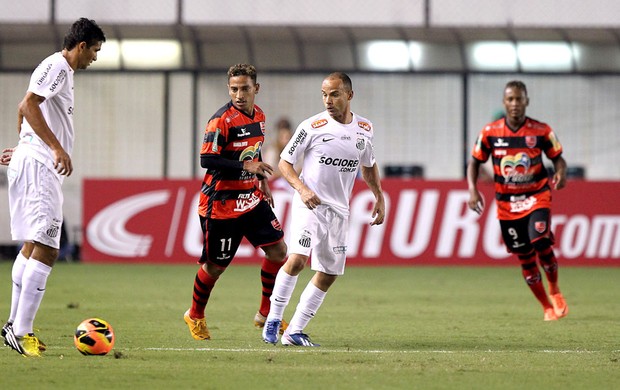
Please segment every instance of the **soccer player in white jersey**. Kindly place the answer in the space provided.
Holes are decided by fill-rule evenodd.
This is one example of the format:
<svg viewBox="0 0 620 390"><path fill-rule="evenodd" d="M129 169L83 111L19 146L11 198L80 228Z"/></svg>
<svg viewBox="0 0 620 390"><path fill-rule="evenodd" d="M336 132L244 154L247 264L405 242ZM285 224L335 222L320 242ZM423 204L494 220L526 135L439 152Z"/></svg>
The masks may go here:
<svg viewBox="0 0 620 390"><path fill-rule="evenodd" d="M385 201L381 187L379 171L373 152L373 127L370 121L352 112L350 106L354 94L349 76L344 73L337 72L329 75L322 81L322 96L326 110L303 121L297 128L292 138L280 155L279 170L295 191L292 206L292 217L288 259L277 275L271 299L271 307L263 333L263 340L268 343L276 344L284 311L291 297L299 275L312 253L311 269L316 272L302 293L296 310L281 340L284 345L317 347L303 331L321 305L328 290L345 268L350 196L359 170L361 169L362 177L376 198L370 225L383 224L385 216ZM301 175L297 174L293 166L302 155Z"/></svg>
<svg viewBox="0 0 620 390"><path fill-rule="evenodd" d="M17 147L5 149L0 159L0 163L7 166L12 240L24 243L14 263L12 270L12 295L10 315L1 332L6 344L24 356L39 357L46 347L33 332L33 322L45 292L47 279L58 256L62 219L63 196L61 186L65 176L69 176L73 170L71 156L74 140L73 118L74 104L73 77L76 70L85 69L95 60L105 38L103 31L93 20L81 18L72 25L64 38L63 49L44 59L33 72L26 95L18 106L18 125L19 141Z"/></svg>

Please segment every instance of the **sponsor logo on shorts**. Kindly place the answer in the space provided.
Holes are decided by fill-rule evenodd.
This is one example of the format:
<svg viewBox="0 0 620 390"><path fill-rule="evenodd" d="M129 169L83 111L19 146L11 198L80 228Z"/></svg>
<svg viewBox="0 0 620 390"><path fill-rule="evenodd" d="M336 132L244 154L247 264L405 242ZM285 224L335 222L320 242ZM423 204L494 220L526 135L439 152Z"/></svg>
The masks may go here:
<svg viewBox="0 0 620 390"><path fill-rule="evenodd" d="M345 246L336 246L332 248L335 255L336 254L345 254L347 249L347 247Z"/></svg>

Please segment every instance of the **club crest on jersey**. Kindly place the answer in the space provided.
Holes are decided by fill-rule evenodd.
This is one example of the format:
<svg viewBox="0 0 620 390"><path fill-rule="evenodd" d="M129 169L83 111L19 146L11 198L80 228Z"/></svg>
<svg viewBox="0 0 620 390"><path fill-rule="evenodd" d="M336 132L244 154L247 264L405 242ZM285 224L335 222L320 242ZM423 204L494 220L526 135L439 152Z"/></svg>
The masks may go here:
<svg viewBox="0 0 620 390"><path fill-rule="evenodd" d="M356 144L356 148L361 151L364 150L365 146L365 139L363 138L357 138Z"/></svg>
<svg viewBox="0 0 620 390"><path fill-rule="evenodd" d="M311 125L311 127L315 129L318 128L319 128L327 124L329 122L325 119L318 119L320 120L314 121Z"/></svg>
<svg viewBox="0 0 620 390"><path fill-rule="evenodd" d="M371 129L371 125L369 123L360 121L359 123L358 121L358 126L366 131L370 131Z"/></svg>
<svg viewBox="0 0 620 390"><path fill-rule="evenodd" d="M536 221L534 225L535 229L538 233L543 233L546 231L547 223L544 221Z"/></svg>
<svg viewBox="0 0 620 390"><path fill-rule="evenodd" d="M262 122L261 120L260 124L260 128L263 135L265 135L266 127L265 122Z"/></svg>
<svg viewBox="0 0 620 390"><path fill-rule="evenodd" d="M533 148L536 146L537 142L537 137L535 136L526 136L525 139L526 146L529 148Z"/></svg>

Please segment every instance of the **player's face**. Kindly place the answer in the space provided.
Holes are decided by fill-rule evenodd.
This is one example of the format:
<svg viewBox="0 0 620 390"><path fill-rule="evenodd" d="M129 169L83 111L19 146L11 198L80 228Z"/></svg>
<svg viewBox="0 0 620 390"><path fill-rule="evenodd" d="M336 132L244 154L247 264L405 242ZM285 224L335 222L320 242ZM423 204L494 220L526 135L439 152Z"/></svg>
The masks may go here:
<svg viewBox="0 0 620 390"><path fill-rule="evenodd" d="M509 87L505 89L504 94L503 102L505 107L506 115L510 118L514 120L518 121L525 117L526 108L529 104L529 100L526 94L522 89L513 87Z"/></svg>
<svg viewBox="0 0 620 390"><path fill-rule="evenodd" d="M229 79L228 84L229 95L230 95L233 105L239 110L249 115L252 115L254 110L254 103L255 97L258 92L260 85L257 83L255 84L250 76L243 75L241 76L234 76Z"/></svg>
<svg viewBox="0 0 620 390"><path fill-rule="evenodd" d="M341 123L345 123L350 109L350 102L353 95L353 91L347 91L344 86L342 80L335 78L326 78L322 84L322 93L324 106L332 118Z"/></svg>
<svg viewBox="0 0 620 390"><path fill-rule="evenodd" d="M77 69L86 69L92 62L97 60L97 53L101 50L102 42L99 42L89 47L86 42L79 42L79 51L78 64Z"/></svg>

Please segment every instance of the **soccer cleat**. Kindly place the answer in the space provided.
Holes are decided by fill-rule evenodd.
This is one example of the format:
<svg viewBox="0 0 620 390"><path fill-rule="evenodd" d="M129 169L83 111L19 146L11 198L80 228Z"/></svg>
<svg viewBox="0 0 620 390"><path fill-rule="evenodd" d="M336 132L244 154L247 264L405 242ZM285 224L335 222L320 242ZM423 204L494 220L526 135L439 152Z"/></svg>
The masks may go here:
<svg viewBox="0 0 620 390"><path fill-rule="evenodd" d="M259 312L257 312L254 318L254 326L257 328L264 328L266 320L266 317L264 316ZM280 325L279 334L282 335L287 328L288 327L288 323L284 320L282 320Z"/></svg>
<svg viewBox="0 0 620 390"><path fill-rule="evenodd" d="M282 322L281 320L272 320L267 322L263 329L262 333L263 339L266 343L276 344L278 340L278 334L280 330Z"/></svg>
<svg viewBox="0 0 620 390"><path fill-rule="evenodd" d="M206 340L210 339L210 334L206 324L206 319L204 318L195 320L190 317L189 312L189 308L184 315L184 320L187 324L189 328L191 334L194 339L199 340Z"/></svg>
<svg viewBox="0 0 620 390"><path fill-rule="evenodd" d="M22 337L19 337L14 334L12 327L6 330L5 336L6 344L19 353L23 356L28 357L41 357L41 352L39 339L32 333L26 335Z"/></svg>
<svg viewBox="0 0 620 390"><path fill-rule="evenodd" d="M561 293L556 293L558 294L551 294L549 297L553 305L556 316L558 319L564 317L568 314L568 307Z"/></svg>
<svg viewBox="0 0 620 390"><path fill-rule="evenodd" d="M544 321L554 321L558 320L558 317L557 317L553 308L546 308L548 309L544 309Z"/></svg>
<svg viewBox="0 0 620 390"><path fill-rule="evenodd" d="M2 337L5 339L4 344L6 346L11 346L7 340L6 336L9 331L10 328L12 333L12 327L13 323L9 321L8 322L4 324L0 332ZM41 352L43 352L47 350L46 344L38 338L38 343L39 343L38 347Z"/></svg>
<svg viewBox="0 0 620 390"><path fill-rule="evenodd" d="M283 345L288 346L295 346L316 347L321 346L312 342L307 334L302 333L298 333L290 334L286 331L282 336L281 341Z"/></svg>

